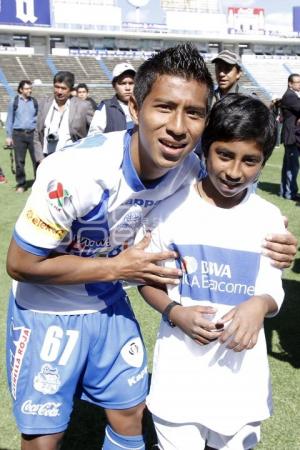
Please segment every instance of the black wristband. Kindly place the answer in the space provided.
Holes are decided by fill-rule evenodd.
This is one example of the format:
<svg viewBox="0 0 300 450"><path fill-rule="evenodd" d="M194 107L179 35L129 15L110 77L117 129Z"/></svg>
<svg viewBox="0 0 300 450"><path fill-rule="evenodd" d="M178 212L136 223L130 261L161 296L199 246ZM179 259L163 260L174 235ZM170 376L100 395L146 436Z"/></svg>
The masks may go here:
<svg viewBox="0 0 300 450"><path fill-rule="evenodd" d="M165 309L162 314L162 317L164 321L168 322L169 325L173 328L176 326L174 322L172 322L169 318L170 313L173 308L174 307L178 305L182 306L181 305L181 304L175 301L171 301L173 302L169 303Z"/></svg>

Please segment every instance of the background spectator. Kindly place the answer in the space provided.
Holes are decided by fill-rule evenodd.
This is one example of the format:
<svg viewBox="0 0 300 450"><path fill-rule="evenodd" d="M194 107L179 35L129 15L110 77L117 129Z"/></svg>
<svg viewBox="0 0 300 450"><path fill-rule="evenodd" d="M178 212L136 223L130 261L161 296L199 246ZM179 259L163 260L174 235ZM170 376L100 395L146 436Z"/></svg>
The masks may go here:
<svg viewBox="0 0 300 450"><path fill-rule="evenodd" d="M116 93L111 99L103 100L99 105L96 111L91 124L89 134L96 132L107 132L124 130L132 127L133 125L132 119L129 112L128 105L129 99L133 92L134 84L134 77L136 72L133 66L128 63L119 63L114 67L112 75L112 85Z"/></svg>
<svg viewBox="0 0 300 450"><path fill-rule="evenodd" d="M216 79L218 86L214 93L214 101L218 100L228 93L240 93L247 94L247 92L243 89L239 83L240 78L242 74L242 70L241 61L238 55L233 52L229 50L222 50L212 61L215 65L215 73Z"/></svg>
<svg viewBox="0 0 300 450"><path fill-rule="evenodd" d="M88 95L89 94L89 90L87 85L84 83L79 83L77 86L76 91L77 89L77 97L83 100L89 101L94 111L97 109L97 104L93 98Z"/></svg>
<svg viewBox="0 0 300 450"><path fill-rule="evenodd" d="M0 165L0 184L5 184L7 181L3 171Z"/></svg>
<svg viewBox="0 0 300 450"><path fill-rule="evenodd" d="M270 109L273 113L275 117L277 125L277 134L276 147L279 147L281 142L282 119L281 106L281 99L277 97L279 96L273 95L272 98L270 105Z"/></svg>
<svg viewBox="0 0 300 450"><path fill-rule="evenodd" d="M94 112L89 102L84 102L76 97L69 97L74 84L74 76L71 72L65 71L60 71L55 76L53 81L54 87L54 95L43 99L40 103L39 111L37 119L37 127L34 136L34 147L37 161L41 161L47 155L61 149L66 145L76 141L86 136L93 116Z"/></svg>
<svg viewBox="0 0 300 450"><path fill-rule="evenodd" d="M29 151L33 166L34 174L35 176L36 166L36 161L33 143L33 135L36 124L38 108L37 101L31 96L32 90L32 84L30 80L21 80L18 86L18 95L9 103L6 125L6 134L7 132L6 145L14 147L16 186L16 192L21 193L25 191L26 186L25 162L27 150Z"/></svg>
<svg viewBox="0 0 300 450"><path fill-rule="evenodd" d="M281 106L283 122L282 131L282 139L285 149L281 177L280 196L286 199L296 200L300 199L298 192L297 177L299 170L299 150L296 144L296 137L295 133L297 129L297 122L300 117L300 75L293 73L288 78L288 88L281 100Z"/></svg>

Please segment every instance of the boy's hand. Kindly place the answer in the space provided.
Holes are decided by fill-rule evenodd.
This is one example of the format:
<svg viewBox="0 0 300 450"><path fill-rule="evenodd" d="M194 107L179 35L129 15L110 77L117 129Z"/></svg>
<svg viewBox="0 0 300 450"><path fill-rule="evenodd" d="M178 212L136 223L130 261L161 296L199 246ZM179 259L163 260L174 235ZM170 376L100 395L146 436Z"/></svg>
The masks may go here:
<svg viewBox="0 0 300 450"><path fill-rule="evenodd" d="M268 296L254 296L231 310L220 319L217 323L221 323L231 322L228 326L222 333L219 339L221 343L227 342L226 347L237 352L247 349L251 349L256 345L259 332L263 325L264 318L269 311L269 306L268 304L270 297L267 299Z"/></svg>
<svg viewBox="0 0 300 450"><path fill-rule="evenodd" d="M146 250L150 243L151 239L151 235L148 231L144 238L137 244L124 250L117 256L113 258L114 266L114 270L113 279L117 279L131 281L136 281L142 284L157 284L161 285L170 284L179 284L179 278L182 274L182 270L175 268L169 268L158 265L159 262L170 259L175 259L177 256L176 252L172 251L168 251L153 253L147 252Z"/></svg>
<svg viewBox="0 0 300 450"><path fill-rule="evenodd" d="M263 251L264 255L270 257L274 266L280 269L289 268L294 261L297 250L297 240L295 236L288 231L284 234L276 234L267 236L263 245L264 250Z"/></svg>
<svg viewBox="0 0 300 450"><path fill-rule="evenodd" d="M205 345L219 338L220 334L223 330L223 325L218 325L211 321L210 316L212 320L216 312L216 309L208 306L179 306L173 308L170 314L170 318L179 328L199 345ZM216 329L219 326L220 330Z"/></svg>

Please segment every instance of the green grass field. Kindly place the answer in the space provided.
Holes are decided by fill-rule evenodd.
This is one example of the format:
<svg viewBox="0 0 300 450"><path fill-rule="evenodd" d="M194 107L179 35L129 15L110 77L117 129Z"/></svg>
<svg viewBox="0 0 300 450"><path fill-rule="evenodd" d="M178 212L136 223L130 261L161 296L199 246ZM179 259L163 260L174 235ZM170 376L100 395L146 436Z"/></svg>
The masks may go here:
<svg viewBox="0 0 300 450"><path fill-rule="evenodd" d="M266 321L266 331L273 384L274 410L274 416L263 424L262 433L262 441L258 448L262 450L300 450L300 263L300 251L297 256L292 268L285 271L283 276L286 295L285 302L279 315L275 318ZM0 326L1 340L0 355L1 359L0 388L1 404L0 415L0 450L19 450L19 435L13 420L10 398L7 390L5 370L5 331L7 300L10 284L10 280L5 270L5 262L7 249L15 220L22 208L29 192L22 194L16 194L14 188L14 178L10 171L9 151L2 150L3 134L1 130L0 135L0 163L8 179L8 183L0 186L0 202L1 206L0 227L0 260L1 286L0 295L1 301ZM96 409L84 403L79 402L76 406L73 418L63 446L63 450L100 450L103 428L103 414ZM289 219L289 229L300 239L300 207L296 207L294 202L283 200L277 196L279 185L282 156L282 148L275 150L273 155L263 172L261 179L259 192L265 198L278 206ZM151 361L154 342L159 319L159 315L144 303L133 288L130 294L136 314L141 324L149 355ZM32 179L32 171L28 155L27 168L28 179ZM147 422L147 428L149 432L149 443L152 438L151 423Z"/></svg>

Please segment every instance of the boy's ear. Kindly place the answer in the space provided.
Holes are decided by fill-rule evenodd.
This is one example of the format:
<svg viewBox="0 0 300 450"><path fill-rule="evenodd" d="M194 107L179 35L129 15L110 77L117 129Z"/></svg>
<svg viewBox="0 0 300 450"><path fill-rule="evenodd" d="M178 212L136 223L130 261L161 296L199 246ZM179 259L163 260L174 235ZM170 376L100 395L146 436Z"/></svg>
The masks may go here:
<svg viewBox="0 0 300 450"><path fill-rule="evenodd" d="M138 125L138 106L134 96L132 95L129 100L128 105L129 111L133 121L135 125Z"/></svg>

